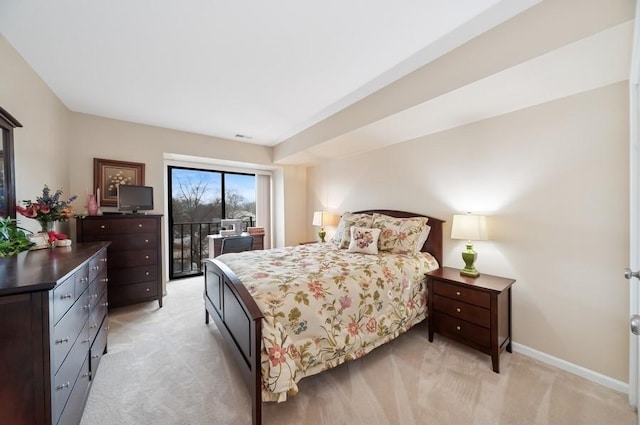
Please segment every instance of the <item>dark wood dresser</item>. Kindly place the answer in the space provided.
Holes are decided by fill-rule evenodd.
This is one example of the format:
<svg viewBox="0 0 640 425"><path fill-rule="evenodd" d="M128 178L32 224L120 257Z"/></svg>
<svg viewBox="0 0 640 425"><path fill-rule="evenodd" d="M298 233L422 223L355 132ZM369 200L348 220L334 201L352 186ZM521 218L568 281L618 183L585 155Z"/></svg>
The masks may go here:
<svg viewBox="0 0 640 425"><path fill-rule="evenodd" d="M76 425L80 422L93 378L107 346L107 241L29 251L0 260L0 424L32 425L53 424Z"/></svg>
<svg viewBox="0 0 640 425"><path fill-rule="evenodd" d="M163 287L162 282L161 215L125 214L90 216L76 220L77 242L102 241L111 241L108 257L109 295L109 307L118 307L143 302L156 300L162 308Z"/></svg>
<svg viewBox="0 0 640 425"><path fill-rule="evenodd" d="M435 332L485 353L491 355L493 371L499 374L499 356L502 349L510 353L512 340L511 333L511 287L515 283L513 279L484 274L474 278L461 275L459 269L444 267L425 274L428 280L428 338L431 343Z"/></svg>

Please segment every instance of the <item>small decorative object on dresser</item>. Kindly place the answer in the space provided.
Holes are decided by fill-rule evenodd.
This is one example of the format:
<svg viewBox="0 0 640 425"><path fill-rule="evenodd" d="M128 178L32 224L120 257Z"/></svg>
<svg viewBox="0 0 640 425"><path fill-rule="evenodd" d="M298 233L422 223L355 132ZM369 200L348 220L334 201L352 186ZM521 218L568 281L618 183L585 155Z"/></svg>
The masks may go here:
<svg viewBox="0 0 640 425"><path fill-rule="evenodd" d="M493 371L499 374L499 355L502 349L512 353L511 320L511 287L516 280L485 274L476 278L468 277L460 274L458 269L444 267L425 274L428 280L428 338L431 343L435 332L492 356Z"/></svg>

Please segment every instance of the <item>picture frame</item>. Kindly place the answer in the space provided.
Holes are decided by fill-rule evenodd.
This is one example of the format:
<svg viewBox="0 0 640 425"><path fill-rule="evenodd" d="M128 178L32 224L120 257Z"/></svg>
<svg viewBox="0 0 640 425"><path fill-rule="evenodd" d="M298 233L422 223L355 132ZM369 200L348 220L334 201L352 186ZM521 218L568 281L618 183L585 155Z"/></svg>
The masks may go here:
<svg viewBox="0 0 640 425"><path fill-rule="evenodd" d="M37 250L51 247L51 244L49 243L48 234L36 233L28 236L29 240L35 244L35 245L30 248L30 250Z"/></svg>
<svg viewBox="0 0 640 425"><path fill-rule="evenodd" d="M145 163L139 163L98 158L94 158L94 189L98 200L99 206L117 206L117 188L119 184L140 185L144 185Z"/></svg>

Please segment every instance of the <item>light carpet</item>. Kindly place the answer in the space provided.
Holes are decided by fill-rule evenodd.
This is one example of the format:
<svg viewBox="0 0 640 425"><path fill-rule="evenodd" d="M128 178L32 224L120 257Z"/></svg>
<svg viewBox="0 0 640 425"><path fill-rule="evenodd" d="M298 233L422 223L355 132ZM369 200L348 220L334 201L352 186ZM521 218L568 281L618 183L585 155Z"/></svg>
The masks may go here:
<svg viewBox="0 0 640 425"><path fill-rule="evenodd" d="M501 355L501 374L492 373L490 357L436 335L433 343L428 343L426 322L417 326L394 341L376 349L365 357L301 381L299 394L282 403L265 403L263 425L319 424L384 425L390 424L479 425L599 425L603 424L634 425L637 418L625 395L517 353ZM80 425L212 425L251 424L250 397L235 365L225 349L222 338L213 322L204 325L203 277L170 281L162 308L153 302L111 310L109 316L108 354L102 357Z"/></svg>

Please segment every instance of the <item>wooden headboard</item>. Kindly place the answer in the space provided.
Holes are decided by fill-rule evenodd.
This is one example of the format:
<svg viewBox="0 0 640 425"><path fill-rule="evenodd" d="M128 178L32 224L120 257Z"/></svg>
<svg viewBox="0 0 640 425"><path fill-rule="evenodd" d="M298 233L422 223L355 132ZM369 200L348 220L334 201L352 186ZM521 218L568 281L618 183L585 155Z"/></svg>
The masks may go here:
<svg viewBox="0 0 640 425"><path fill-rule="evenodd" d="M386 210L377 209L371 210L354 211L354 213L362 213L369 214L378 213L387 215L393 217L401 218L416 217L428 217L428 224L431 228L428 238L421 250L423 252L428 252L435 257L441 268L443 265L443 224L445 221L440 219L420 214L402 211L392 210Z"/></svg>

